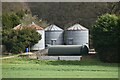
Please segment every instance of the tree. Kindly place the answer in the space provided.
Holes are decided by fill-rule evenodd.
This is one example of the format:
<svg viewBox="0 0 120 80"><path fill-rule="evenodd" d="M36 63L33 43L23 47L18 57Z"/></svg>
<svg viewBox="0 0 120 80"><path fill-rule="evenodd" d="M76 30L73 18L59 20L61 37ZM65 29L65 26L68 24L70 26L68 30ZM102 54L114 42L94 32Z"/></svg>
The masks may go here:
<svg viewBox="0 0 120 80"><path fill-rule="evenodd" d="M59 3L28 3L28 5L30 8L33 15L38 15L38 17L43 19L44 21L44 19L51 23L57 24L59 26L64 29L65 26L69 27L70 24L70 26L76 23L81 23L79 24L83 25L88 28L91 28L91 26L94 22L96 20L97 16L107 13L111 13L120 14L120 2L103 2L105 3L97 2L98 3L92 2L90 3L84 2L77 3L79 2L71 3L63 3L57 2ZM41 7L38 7L39 6Z"/></svg>
<svg viewBox="0 0 120 80"><path fill-rule="evenodd" d="M2 42L4 46L5 45L8 52L15 53L17 53L24 52L26 47L30 46L31 47L35 44L41 39L41 35L37 32L35 31L37 30L31 29L25 28L27 29L17 30L3 30L2 34L3 34Z"/></svg>
<svg viewBox="0 0 120 80"><path fill-rule="evenodd" d="M38 25L39 23L39 18L38 20L37 16L32 16L32 14L26 14L21 21L22 24L27 25L31 24L33 22L37 23Z"/></svg>
<svg viewBox="0 0 120 80"><path fill-rule="evenodd" d="M113 62L118 62L119 43L120 37L119 39L120 35L120 32L119 34L120 29L119 22L120 24L119 20L120 22L120 18L114 14L105 14L101 16L97 19L97 20L95 24L92 28L92 35L93 45L98 53L100 58L102 61Z"/></svg>
<svg viewBox="0 0 120 80"><path fill-rule="evenodd" d="M25 15L25 11L21 10L15 13L16 12L14 12L7 14L9 13L3 13L2 15L2 19L3 29L10 29L18 25L19 23L20 25L21 18L22 20Z"/></svg>
<svg viewBox="0 0 120 80"><path fill-rule="evenodd" d="M7 29L12 26L11 21L10 15L6 13L5 13L3 14L2 15L2 21L3 29Z"/></svg>
<svg viewBox="0 0 120 80"><path fill-rule="evenodd" d="M44 28L48 26L49 24L48 25L47 21L40 19L39 21L39 17L38 19L37 15L32 16L31 14L26 14L23 18L23 20L22 18L20 22L24 25L26 26L27 25L31 24L33 22L39 25L40 26L44 27Z"/></svg>
<svg viewBox="0 0 120 80"><path fill-rule="evenodd" d="M25 15L25 11L23 10L19 10L21 11L16 12L16 14L21 20Z"/></svg>
<svg viewBox="0 0 120 80"><path fill-rule="evenodd" d="M20 18L14 13L10 15L11 21L12 27L11 25L12 28L18 25L19 23L20 25Z"/></svg>
<svg viewBox="0 0 120 80"><path fill-rule="evenodd" d="M2 14L2 19L3 29L10 29L18 25L19 23L20 25L20 19L15 13L7 14L9 13L6 13Z"/></svg>

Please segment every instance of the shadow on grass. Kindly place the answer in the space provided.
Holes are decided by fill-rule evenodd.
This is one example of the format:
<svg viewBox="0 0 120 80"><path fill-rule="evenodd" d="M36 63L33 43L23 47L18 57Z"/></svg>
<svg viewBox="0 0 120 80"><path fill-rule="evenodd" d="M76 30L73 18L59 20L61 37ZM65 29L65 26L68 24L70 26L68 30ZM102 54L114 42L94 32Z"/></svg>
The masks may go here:
<svg viewBox="0 0 120 80"><path fill-rule="evenodd" d="M1 80L118 80L118 78L4 78Z"/></svg>
<svg viewBox="0 0 120 80"><path fill-rule="evenodd" d="M81 61L77 61L76 59L76 61L72 61L60 60L31 60L29 59L27 60L31 62L29 63L33 62L32 63L38 64L42 64L53 65L57 65L55 66L60 65L74 65L87 66L95 65L100 66L105 66L114 67L118 67L118 63L107 63L101 62L97 56L83 56L82 60Z"/></svg>
<svg viewBox="0 0 120 80"><path fill-rule="evenodd" d="M47 62L47 64L52 65L76 65L87 66L96 65L103 66L107 66L116 67L117 65L117 63L105 63L99 62L95 61L97 62L84 61L67 61L61 60L63 61L60 60L58 61L51 61Z"/></svg>
<svg viewBox="0 0 120 80"><path fill-rule="evenodd" d="M73 65L88 66L92 66L90 65L94 66L92 65L102 66L117 67L118 67L118 64L116 63L104 63L99 60L96 56L92 57L88 57L87 56L83 57L84 58L80 61L72 61L58 60L40 60L25 58L20 58L16 57L18 58L7 59L3 60L3 63L18 64L27 64L25 63L34 64L38 64L43 65L41 64L46 65L57 65L55 66L60 65Z"/></svg>
<svg viewBox="0 0 120 80"><path fill-rule="evenodd" d="M48 61L47 64L54 65L74 65L87 66L96 65L100 66L104 66L117 67L118 65L118 63L104 63L99 60L100 59L95 56L93 57L88 57L84 56L82 60L80 61L75 60L77 61L72 61L58 60L52 61Z"/></svg>

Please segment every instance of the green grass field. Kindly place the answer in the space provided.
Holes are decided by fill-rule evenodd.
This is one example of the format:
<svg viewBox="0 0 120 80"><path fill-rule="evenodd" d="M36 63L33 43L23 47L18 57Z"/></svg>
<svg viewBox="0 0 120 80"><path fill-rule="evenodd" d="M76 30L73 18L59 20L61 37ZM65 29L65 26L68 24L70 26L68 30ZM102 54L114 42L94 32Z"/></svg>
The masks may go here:
<svg viewBox="0 0 120 80"><path fill-rule="evenodd" d="M57 61L41 60L34 60L22 58L15 57L17 58L6 59L2 60L2 72L3 70L2 75L2 77L5 78L118 78L118 68L117 64L113 63L115 64L107 63L103 63L96 59L84 59L81 61Z"/></svg>

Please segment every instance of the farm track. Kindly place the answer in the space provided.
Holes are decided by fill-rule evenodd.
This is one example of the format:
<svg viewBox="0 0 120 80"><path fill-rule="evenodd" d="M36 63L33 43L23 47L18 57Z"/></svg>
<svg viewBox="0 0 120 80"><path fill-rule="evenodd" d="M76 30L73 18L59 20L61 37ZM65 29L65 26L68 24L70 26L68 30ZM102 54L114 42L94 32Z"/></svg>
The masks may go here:
<svg viewBox="0 0 120 80"><path fill-rule="evenodd" d="M4 57L0 58L0 59L4 59L13 58L16 56L7 56L9 57Z"/></svg>

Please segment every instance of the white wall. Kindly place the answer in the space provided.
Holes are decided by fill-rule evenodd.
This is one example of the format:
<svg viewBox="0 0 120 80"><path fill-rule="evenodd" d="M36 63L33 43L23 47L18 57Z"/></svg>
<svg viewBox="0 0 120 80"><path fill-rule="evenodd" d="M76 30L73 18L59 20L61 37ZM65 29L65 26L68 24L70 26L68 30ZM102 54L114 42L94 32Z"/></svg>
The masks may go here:
<svg viewBox="0 0 120 80"><path fill-rule="evenodd" d="M45 31L43 30L37 30L37 32L41 34L41 38L43 39L39 40L39 42L32 47L32 50L40 50L45 49Z"/></svg>

